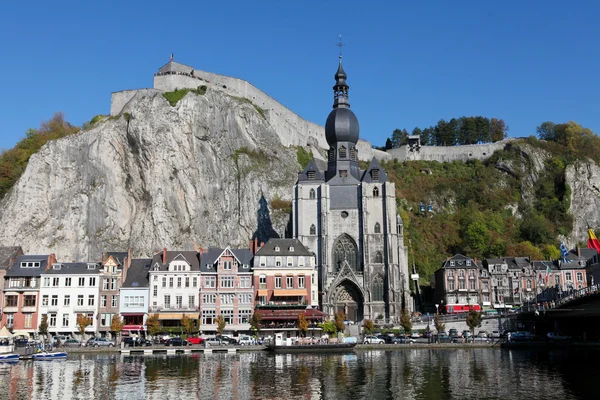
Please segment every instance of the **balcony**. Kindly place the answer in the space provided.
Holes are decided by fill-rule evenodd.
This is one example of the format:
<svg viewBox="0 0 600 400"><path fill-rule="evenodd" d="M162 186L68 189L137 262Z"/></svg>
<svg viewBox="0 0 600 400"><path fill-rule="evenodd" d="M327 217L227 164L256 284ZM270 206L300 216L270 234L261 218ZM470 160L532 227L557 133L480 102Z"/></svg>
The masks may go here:
<svg viewBox="0 0 600 400"><path fill-rule="evenodd" d="M6 313L14 313L18 312L18 307L16 306L8 306L4 308L3 312Z"/></svg>
<svg viewBox="0 0 600 400"><path fill-rule="evenodd" d="M36 312L37 308L38 307L32 306L27 306L22 308L21 312L26 313L32 313Z"/></svg>

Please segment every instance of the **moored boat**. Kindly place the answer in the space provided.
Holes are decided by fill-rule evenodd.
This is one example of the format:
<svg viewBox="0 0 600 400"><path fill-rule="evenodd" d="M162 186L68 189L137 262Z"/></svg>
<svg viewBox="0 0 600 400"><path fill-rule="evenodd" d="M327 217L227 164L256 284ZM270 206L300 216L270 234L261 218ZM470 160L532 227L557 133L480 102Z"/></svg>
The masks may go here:
<svg viewBox="0 0 600 400"><path fill-rule="evenodd" d="M19 354L9 353L7 354L0 354L0 362L15 362L19 361Z"/></svg>
<svg viewBox="0 0 600 400"><path fill-rule="evenodd" d="M67 357L67 353L65 352L39 352L41 353L36 353L32 354L32 359L35 360L46 360L63 359Z"/></svg>

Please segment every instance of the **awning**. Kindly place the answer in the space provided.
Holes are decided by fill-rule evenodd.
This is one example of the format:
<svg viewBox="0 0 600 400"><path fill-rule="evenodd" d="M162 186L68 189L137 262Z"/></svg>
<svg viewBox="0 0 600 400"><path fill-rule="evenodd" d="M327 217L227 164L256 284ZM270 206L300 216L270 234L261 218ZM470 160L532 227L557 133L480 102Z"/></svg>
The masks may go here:
<svg viewBox="0 0 600 400"><path fill-rule="evenodd" d="M122 329L122 331L143 331L145 330L143 325L124 325Z"/></svg>
<svg viewBox="0 0 600 400"><path fill-rule="evenodd" d="M198 319L199 315L198 313L159 313L158 315L158 319L161 320L178 320L182 319L184 315L186 315L190 318L194 319Z"/></svg>
<svg viewBox="0 0 600 400"><path fill-rule="evenodd" d="M324 320L327 316L327 314L318 310L312 309L298 309L294 310L284 309L261 309L260 311L262 319L267 321L274 320L284 320L297 321L299 314L304 313L307 320Z"/></svg>
<svg viewBox="0 0 600 400"><path fill-rule="evenodd" d="M257 291L257 295L260 296L267 296L268 294L268 290L264 289L260 289Z"/></svg>
<svg viewBox="0 0 600 400"><path fill-rule="evenodd" d="M13 333L13 337L20 336L26 336L28 337L31 336L29 335L34 333L33 331L31 332L24 330L14 330Z"/></svg>
<svg viewBox="0 0 600 400"><path fill-rule="evenodd" d="M305 290L283 289L281 290L274 290L274 296L306 296L307 294L306 290Z"/></svg>

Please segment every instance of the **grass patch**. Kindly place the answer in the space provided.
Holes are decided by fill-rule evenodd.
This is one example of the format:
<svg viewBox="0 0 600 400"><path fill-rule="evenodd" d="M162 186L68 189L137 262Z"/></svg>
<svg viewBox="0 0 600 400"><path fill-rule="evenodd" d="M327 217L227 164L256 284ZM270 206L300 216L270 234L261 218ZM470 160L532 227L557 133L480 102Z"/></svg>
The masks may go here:
<svg viewBox="0 0 600 400"><path fill-rule="evenodd" d="M250 100L246 98L243 97L233 96L230 95L230 97L243 103L246 103L252 105L259 114L266 120L266 117L265 110L259 106L255 104Z"/></svg>
<svg viewBox="0 0 600 400"><path fill-rule="evenodd" d="M163 97L169 102L171 106L174 106L183 98L190 92L199 95L204 95L208 88L204 85L198 87L195 89L176 89L175 91L163 93Z"/></svg>
<svg viewBox="0 0 600 400"><path fill-rule="evenodd" d="M312 151L308 152L302 147L298 146L296 151L297 159L298 162L303 170L305 169L308 164L310 160L314 158Z"/></svg>

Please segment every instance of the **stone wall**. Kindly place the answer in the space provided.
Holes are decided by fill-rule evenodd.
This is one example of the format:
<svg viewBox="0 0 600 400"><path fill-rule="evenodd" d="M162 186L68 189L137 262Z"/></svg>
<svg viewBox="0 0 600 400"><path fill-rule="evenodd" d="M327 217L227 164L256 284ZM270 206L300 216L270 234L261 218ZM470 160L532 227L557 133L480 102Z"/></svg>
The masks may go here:
<svg viewBox="0 0 600 400"><path fill-rule="evenodd" d="M503 149L512 139L507 139L495 143L474 145L452 146L430 146L410 147L405 145L398 148L391 149L386 151L391 157L401 162L406 161L413 161L417 160L445 162L460 161L467 161L471 159L484 160L491 156L495 151Z"/></svg>
<svg viewBox="0 0 600 400"><path fill-rule="evenodd" d="M132 99L139 90L123 90L125 91L113 92L111 96L111 100L110 115L113 116L120 114L125 105Z"/></svg>

